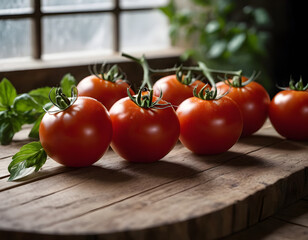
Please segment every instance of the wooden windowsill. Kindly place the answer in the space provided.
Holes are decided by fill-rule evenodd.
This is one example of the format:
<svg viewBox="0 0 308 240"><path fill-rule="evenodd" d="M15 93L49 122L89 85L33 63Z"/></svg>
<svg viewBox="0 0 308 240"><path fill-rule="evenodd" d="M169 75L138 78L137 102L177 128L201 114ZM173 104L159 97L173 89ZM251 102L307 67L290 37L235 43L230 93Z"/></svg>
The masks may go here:
<svg viewBox="0 0 308 240"><path fill-rule="evenodd" d="M128 80L137 87L142 77L142 69L130 60L123 57L118 54L114 54L104 55L98 52L94 53L80 54L67 54L51 56L42 60L22 59L0 60L0 80L6 78L10 80L15 87L18 93L26 92L39 87L50 86L57 86L61 79L65 74L70 73L79 81L83 78L90 74L88 68L89 65L100 64L104 63L117 64L127 74ZM166 50L153 51L149 51L145 53L151 67L156 68L169 68L179 63L179 57L185 50L181 48L171 48ZM142 55L144 52L127 52L127 53L137 57Z"/></svg>
<svg viewBox="0 0 308 240"><path fill-rule="evenodd" d="M19 71L40 69L51 68L57 68L77 66L101 63L105 62L110 63L115 63L126 62L127 60L118 53L110 53L95 51L86 51L88 52L83 52L56 54L49 55L45 56L42 60L36 60L29 57L21 58L4 59L0 59L0 74L4 72ZM168 49L162 50L152 50L145 53L146 57L150 59L160 58L175 57L179 57L184 51L184 49L180 48L173 47ZM126 52L135 56L141 56L144 52Z"/></svg>

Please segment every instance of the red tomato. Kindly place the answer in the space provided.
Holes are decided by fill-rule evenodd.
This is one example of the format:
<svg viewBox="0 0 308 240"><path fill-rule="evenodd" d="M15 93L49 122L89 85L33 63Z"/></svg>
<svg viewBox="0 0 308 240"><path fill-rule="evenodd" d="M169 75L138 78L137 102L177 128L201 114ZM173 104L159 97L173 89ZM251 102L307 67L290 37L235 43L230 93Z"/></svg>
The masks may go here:
<svg viewBox="0 0 308 240"><path fill-rule="evenodd" d="M231 87L230 91L227 96L235 101L238 105L242 113L243 121L243 127L242 136L247 136L251 135L257 131L262 127L266 120L268 115L268 108L270 101L269 95L263 86L255 82L251 82L245 86L239 87ZM223 92L227 91L230 86L220 81L217 85L217 89ZM243 82L244 82L248 79L244 77Z"/></svg>
<svg viewBox="0 0 308 240"><path fill-rule="evenodd" d="M164 77L155 82L153 86L154 94L156 96L160 96L160 91L162 91L164 100L171 103L175 108L176 109L184 100L188 98L193 97L193 90L197 85L197 91L199 92L201 88L206 84L198 80L195 81L189 85L186 85L180 82L176 77L176 75L170 75L165 77Z"/></svg>
<svg viewBox="0 0 308 240"><path fill-rule="evenodd" d="M105 107L95 99L87 97L79 97L74 104L65 110L54 114L46 113L41 122L39 130L40 141L48 156L49 156L57 162L66 166L77 167L89 166L100 159L107 150L112 138L112 126L110 117Z"/></svg>
<svg viewBox="0 0 308 240"><path fill-rule="evenodd" d="M298 140L308 140L308 91L285 90L276 94L272 100L269 107L269 117L271 122L273 126L279 134L289 139Z"/></svg>
<svg viewBox="0 0 308 240"><path fill-rule="evenodd" d="M126 160L134 162L152 162L160 159L170 152L175 145L178 139L180 131L179 121L175 112L171 106L162 109L150 108L142 108L137 105L128 97L121 99L115 103L109 111L113 127L113 136L111 146L113 150ZM167 103L161 99L158 103L162 104ZM157 100L157 97L153 96L153 102Z"/></svg>
<svg viewBox="0 0 308 240"><path fill-rule="evenodd" d="M241 134L243 126L243 122L240 110L236 103L231 99L226 96L216 100L205 100L195 97L190 98L181 103L176 112L180 122L180 140L184 146L193 152L199 154L218 154L226 151L236 143Z"/></svg>
<svg viewBox="0 0 308 240"><path fill-rule="evenodd" d="M124 81L122 80L117 80L114 82L109 81L101 79L94 75L91 75L81 80L77 86L79 96L86 96L94 98L99 101L109 110L114 103L118 100L122 98L127 96L127 88L131 87ZM130 88L131 94L135 94L134 93Z"/></svg>

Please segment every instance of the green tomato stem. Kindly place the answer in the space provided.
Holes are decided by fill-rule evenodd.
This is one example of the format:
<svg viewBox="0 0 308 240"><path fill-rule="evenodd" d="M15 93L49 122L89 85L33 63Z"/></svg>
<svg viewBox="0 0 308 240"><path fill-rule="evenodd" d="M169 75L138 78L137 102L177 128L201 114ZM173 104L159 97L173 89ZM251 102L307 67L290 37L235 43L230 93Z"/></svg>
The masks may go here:
<svg viewBox="0 0 308 240"><path fill-rule="evenodd" d="M143 54L141 58L137 58L125 53L122 53L122 56L132 60L138 63L142 66L143 70L143 79L142 83L140 87L140 89L147 88L145 87L152 89L152 83L150 79L150 68L146 59L144 55Z"/></svg>
<svg viewBox="0 0 308 240"><path fill-rule="evenodd" d="M165 73L174 72L180 69L187 71L193 71L200 72L204 71L199 67L195 66L190 66L184 67L186 66L182 66L180 67L176 67L163 69L155 69L149 68L150 72L155 73ZM213 73L218 73L231 75L240 76L242 75L242 70L235 71L231 71L215 69L207 68L207 71Z"/></svg>
<svg viewBox="0 0 308 240"><path fill-rule="evenodd" d="M52 114L65 110L74 104L77 99L78 93L76 86L73 86L71 90L71 96L70 98L65 95L60 87L55 89L56 88L52 88L49 93L49 98L51 103L59 109L60 110L50 111L43 107L43 108L47 113ZM52 92L55 92L55 95L53 96L52 97Z"/></svg>
<svg viewBox="0 0 308 240"><path fill-rule="evenodd" d="M207 78L213 90L209 91L207 88L207 92L204 87L200 92L199 91L198 97L205 100L211 100L216 99L217 95L217 89L215 81L213 78L206 65L204 62L198 62L198 64L203 73Z"/></svg>

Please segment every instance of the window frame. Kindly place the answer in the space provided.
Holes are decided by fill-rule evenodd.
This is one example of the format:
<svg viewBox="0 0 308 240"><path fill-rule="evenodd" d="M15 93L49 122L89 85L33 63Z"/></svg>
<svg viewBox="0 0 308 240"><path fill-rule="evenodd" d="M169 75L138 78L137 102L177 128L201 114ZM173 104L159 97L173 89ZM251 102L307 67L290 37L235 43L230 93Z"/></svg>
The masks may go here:
<svg viewBox="0 0 308 240"><path fill-rule="evenodd" d="M120 14L124 12L135 11L143 11L152 10L156 7L127 8L122 8L120 5L120 0L113 0L113 7L108 9L94 9L74 10L68 11L58 10L50 12L46 12L42 11L42 0L31 0L31 7L32 11L28 13L16 13L10 14L0 13L0 20L26 19L31 19L31 56L33 59L40 60L42 59L42 49L43 43L42 28L43 30L42 23L43 17L49 16L72 15L92 14L103 13L111 13L113 17L113 39L112 37L113 45L113 52L118 53L120 49Z"/></svg>
<svg viewBox="0 0 308 240"><path fill-rule="evenodd" d="M0 80L5 77L9 79L13 84L18 92L26 92L32 89L45 86L56 86L64 74L71 73L79 81L89 74L88 67L90 65L106 62L106 63L117 64L122 68L133 85L138 85L138 81L142 79L142 73L140 68L130 61L121 57L119 52L120 48L120 14L124 12L135 11L144 11L156 9L155 7L127 8L121 8L120 4L120 0L114 0L113 7L108 9L104 9L98 10L92 9L65 11L56 11L46 12L42 11L42 0L31 0L32 8L31 12L9 14L5 13L0 13L0 20L25 19L31 19L31 58L26 60L19 61L14 59L0 59L1 66L0 71ZM70 15L79 14L96 14L99 13L111 13L113 16L113 52L111 55L97 56L90 56L78 51L78 57L67 54L64 59L43 59L42 48L43 43L42 28L42 23L43 17L48 16ZM180 62L180 55L185 51L181 48L175 47L169 47L171 48L159 51L146 52L146 56L150 65L155 68L163 68L172 67ZM136 53L137 56L143 54L141 53ZM155 76L154 79L160 76Z"/></svg>

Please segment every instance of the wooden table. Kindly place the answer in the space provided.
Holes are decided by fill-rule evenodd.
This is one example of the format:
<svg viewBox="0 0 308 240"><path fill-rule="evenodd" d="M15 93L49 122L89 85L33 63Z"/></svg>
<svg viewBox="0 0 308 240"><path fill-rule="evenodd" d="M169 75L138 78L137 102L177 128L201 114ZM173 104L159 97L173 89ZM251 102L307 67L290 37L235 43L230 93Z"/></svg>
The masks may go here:
<svg viewBox="0 0 308 240"><path fill-rule="evenodd" d="M26 129L18 134L10 146L0 146L0 239L57 239L61 238L66 239L211 239L226 236L255 224L275 213L278 209L308 195L308 143L289 141L281 138L267 121L263 128L252 136L242 139L226 153L213 156L199 156L191 153L179 143L164 159L152 164L133 164L123 160L110 150L92 167L76 169L64 167L49 159L38 174L22 181L14 182L7 182L8 176L7 167L11 160L11 156L24 144L28 142Z"/></svg>
<svg viewBox="0 0 308 240"><path fill-rule="evenodd" d="M259 239L266 240L308 240L308 195L302 199L278 211L279 212L263 221L247 229L224 238L224 240L261 240Z"/></svg>

